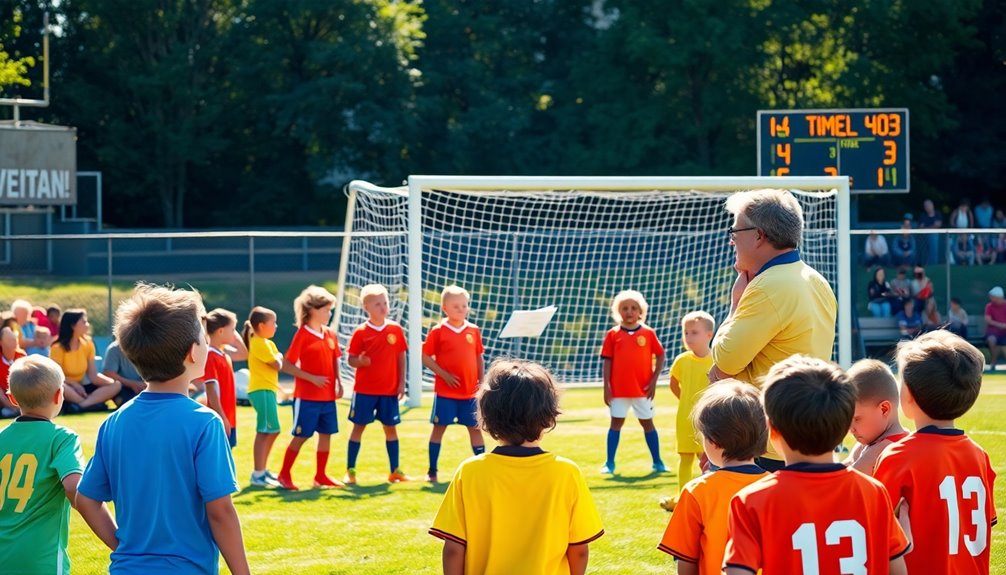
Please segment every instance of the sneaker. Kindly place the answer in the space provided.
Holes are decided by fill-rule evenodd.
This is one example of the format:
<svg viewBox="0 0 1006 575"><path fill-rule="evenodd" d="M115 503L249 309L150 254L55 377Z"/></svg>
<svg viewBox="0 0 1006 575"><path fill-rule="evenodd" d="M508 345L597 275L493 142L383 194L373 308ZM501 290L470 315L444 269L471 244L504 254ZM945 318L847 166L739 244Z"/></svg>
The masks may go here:
<svg viewBox="0 0 1006 575"><path fill-rule="evenodd" d="M250 478L250 485L260 487L270 487L271 485L266 475L264 474L258 475L253 472Z"/></svg>
<svg viewBox="0 0 1006 575"><path fill-rule="evenodd" d="M346 485L353 485L357 484L356 472L355 468L348 468L345 474L343 481Z"/></svg>
<svg viewBox="0 0 1006 575"><path fill-rule="evenodd" d="M292 482L292 478L288 478L281 475L276 481L281 488L286 490L293 491L297 491L300 489Z"/></svg>
<svg viewBox="0 0 1006 575"><path fill-rule="evenodd" d="M277 477L268 470L264 470L264 475L265 479L269 486L276 487L281 487Z"/></svg>
<svg viewBox="0 0 1006 575"><path fill-rule="evenodd" d="M388 475L388 483L395 483L412 481L413 479L405 474L401 469L402 468L398 468Z"/></svg>
<svg viewBox="0 0 1006 575"><path fill-rule="evenodd" d="M677 497L662 497L659 501L659 506L663 509L668 511L672 511L675 509L677 501Z"/></svg>
<svg viewBox="0 0 1006 575"><path fill-rule="evenodd" d="M346 484L340 481L332 479L326 475L316 476L313 483L314 487L318 488L329 487L333 487L342 488L346 487Z"/></svg>
<svg viewBox="0 0 1006 575"><path fill-rule="evenodd" d="M435 472L429 472L425 475L424 480L425 481L431 483L438 483L438 479L437 472L433 471Z"/></svg>
<svg viewBox="0 0 1006 575"><path fill-rule="evenodd" d="M607 463L600 469L600 473L606 475L613 475L615 472L615 463Z"/></svg>
<svg viewBox="0 0 1006 575"><path fill-rule="evenodd" d="M669 471L666 465L662 461L658 461L652 465L653 472L660 473L665 473Z"/></svg>

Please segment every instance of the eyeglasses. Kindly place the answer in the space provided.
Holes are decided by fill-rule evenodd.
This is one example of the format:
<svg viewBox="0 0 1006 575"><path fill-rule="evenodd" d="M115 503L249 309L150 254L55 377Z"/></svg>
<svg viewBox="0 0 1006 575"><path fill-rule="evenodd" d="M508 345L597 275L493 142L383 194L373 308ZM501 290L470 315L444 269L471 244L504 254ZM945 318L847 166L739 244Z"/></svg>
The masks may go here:
<svg viewBox="0 0 1006 575"><path fill-rule="evenodd" d="M736 233L745 231L749 231L758 229L758 227L754 227L738 228L729 227L727 231L728 237L732 239L734 238Z"/></svg>

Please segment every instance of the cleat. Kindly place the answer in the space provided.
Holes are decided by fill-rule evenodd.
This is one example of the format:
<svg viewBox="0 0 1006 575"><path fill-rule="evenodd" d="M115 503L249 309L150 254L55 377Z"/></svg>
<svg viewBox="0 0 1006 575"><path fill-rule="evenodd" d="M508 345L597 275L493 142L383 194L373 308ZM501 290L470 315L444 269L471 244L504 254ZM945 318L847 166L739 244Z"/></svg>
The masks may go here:
<svg viewBox="0 0 1006 575"><path fill-rule="evenodd" d="M668 511L672 511L675 509L677 501L677 497L662 497L659 501L659 506L663 509Z"/></svg>
<svg viewBox="0 0 1006 575"><path fill-rule="evenodd" d="M345 475L343 480L344 484L349 485L353 485L357 484L356 472L355 468L348 468Z"/></svg>
<svg viewBox="0 0 1006 575"><path fill-rule="evenodd" d="M405 474L400 467L393 472L389 474L388 479L388 483L395 483L412 481L413 479Z"/></svg>
<svg viewBox="0 0 1006 575"><path fill-rule="evenodd" d="M283 489L291 491L297 491L300 489L292 482L292 478L289 478L281 476L276 479L278 486Z"/></svg>
<svg viewBox="0 0 1006 575"><path fill-rule="evenodd" d="M660 473L665 473L669 471L666 465L661 461L653 463L652 468L653 472Z"/></svg>
<svg viewBox="0 0 1006 575"><path fill-rule="evenodd" d="M268 478L267 474L257 475L253 472L250 478L250 485L260 487L272 487L279 485Z"/></svg>
<svg viewBox="0 0 1006 575"><path fill-rule="evenodd" d="M432 473L427 473L424 478L424 481L431 483L438 483L438 477L436 472L430 472Z"/></svg>
<svg viewBox="0 0 1006 575"><path fill-rule="evenodd" d="M615 463L606 463L600 470L601 474L609 475L613 475L615 472Z"/></svg>
<svg viewBox="0 0 1006 575"><path fill-rule="evenodd" d="M330 487L345 488L346 484L340 481L332 479L326 475L315 477L313 485L317 488Z"/></svg>

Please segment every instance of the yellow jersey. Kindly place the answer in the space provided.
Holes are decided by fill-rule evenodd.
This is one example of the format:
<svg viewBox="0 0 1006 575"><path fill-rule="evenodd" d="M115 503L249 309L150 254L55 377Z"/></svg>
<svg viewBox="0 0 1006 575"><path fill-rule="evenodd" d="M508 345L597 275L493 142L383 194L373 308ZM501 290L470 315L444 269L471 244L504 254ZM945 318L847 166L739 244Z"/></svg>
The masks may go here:
<svg viewBox="0 0 1006 575"><path fill-rule="evenodd" d="M278 392L279 388L278 381L279 371L268 364L278 361L282 364L283 358L274 342L270 339L252 336L249 341L248 367L250 375L249 379L248 392L260 391L264 390Z"/></svg>
<svg viewBox="0 0 1006 575"><path fill-rule="evenodd" d="M676 441L678 453L701 453L703 449L699 438L691 419L691 412L700 395L708 386L708 374L713 364L712 355L708 354L704 357L700 357L691 351L686 351L675 358L671 367L671 376L678 382L681 392L676 419Z"/></svg>

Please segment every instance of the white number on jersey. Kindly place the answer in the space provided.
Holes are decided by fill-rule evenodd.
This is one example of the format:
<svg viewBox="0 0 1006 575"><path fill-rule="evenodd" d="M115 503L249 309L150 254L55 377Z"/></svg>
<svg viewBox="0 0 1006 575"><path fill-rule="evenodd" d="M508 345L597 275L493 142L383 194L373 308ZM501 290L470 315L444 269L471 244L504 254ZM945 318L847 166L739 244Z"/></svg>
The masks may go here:
<svg viewBox="0 0 1006 575"><path fill-rule="evenodd" d="M987 546L988 526L985 507L987 494L985 487L980 478L976 476L967 476L961 484L960 498L964 500L975 500L975 508L971 513L971 521L975 528L975 538L964 535L964 544L971 556L979 556L984 552ZM959 543L961 538L960 527L960 509L956 481L955 477L947 475L940 484L939 488L940 498L947 503L949 543L949 555L955 555L959 554Z"/></svg>
<svg viewBox="0 0 1006 575"><path fill-rule="evenodd" d="M840 545L842 539L851 539L852 556L841 558L839 566L843 575L867 575L866 563L867 559L867 551L865 530L860 523L854 520L839 520L831 523L825 531L825 543L830 546ZM820 571L817 531L816 525L812 523L804 523L793 533L792 538L793 549L801 553L802 575L819 575Z"/></svg>

